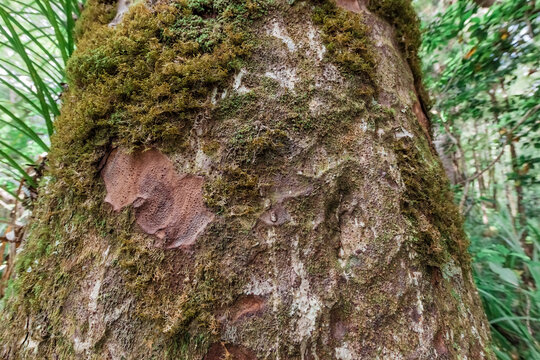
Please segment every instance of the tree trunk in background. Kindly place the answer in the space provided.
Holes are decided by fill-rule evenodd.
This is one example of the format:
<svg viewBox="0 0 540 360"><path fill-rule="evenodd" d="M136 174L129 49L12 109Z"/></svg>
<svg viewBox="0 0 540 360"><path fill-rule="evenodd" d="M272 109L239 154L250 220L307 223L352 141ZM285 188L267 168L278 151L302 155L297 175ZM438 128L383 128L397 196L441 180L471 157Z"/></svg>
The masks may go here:
<svg viewBox="0 0 540 360"><path fill-rule="evenodd" d="M341 0L338 7L327 1L191 1L169 4L165 1L134 5L122 18L115 16L116 3L90 0L79 26L78 49L68 65L70 88L66 94L51 153L51 178L43 187L3 312L1 329L2 358L77 359L387 359L491 359L489 329L473 282L463 226L432 143L417 66L418 24L408 1L388 0L369 3Z"/></svg>
<svg viewBox="0 0 540 360"><path fill-rule="evenodd" d="M515 226L520 230L520 241L525 252L527 256L532 258L533 254L533 249L534 245L532 242L527 244L526 239L528 234L527 223L527 219L524 201L523 188L521 184L520 174L521 172L520 168L518 164L518 157L516 147L512 141L509 145L510 149L511 161L512 167L512 171L515 175L518 178L514 180L514 187L516 194L517 218L519 223L519 227Z"/></svg>

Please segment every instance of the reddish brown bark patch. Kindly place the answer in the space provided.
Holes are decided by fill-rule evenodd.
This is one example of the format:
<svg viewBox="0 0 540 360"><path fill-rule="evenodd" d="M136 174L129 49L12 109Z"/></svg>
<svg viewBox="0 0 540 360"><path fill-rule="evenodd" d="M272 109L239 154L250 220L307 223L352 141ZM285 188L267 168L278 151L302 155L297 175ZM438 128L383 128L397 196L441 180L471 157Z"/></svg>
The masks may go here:
<svg viewBox="0 0 540 360"><path fill-rule="evenodd" d="M346 10L351 11L356 13L360 13L361 11L360 6L357 0L337 0L336 2L338 6Z"/></svg>
<svg viewBox="0 0 540 360"><path fill-rule="evenodd" d="M243 360L257 360L256 355L250 350L244 347L230 344L218 343L214 343L210 348L208 352L205 356L203 360L222 360L226 359Z"/></svg>
<svg viewBox="0 0 540 360"><path fill-rule="evenodd" d="M438 355L448 355L449 353L448 349L445 343L443 331L438 331L435 336L433 342L434 347L437 352Z"/></svg>
<svg viewBox="0 0 540 360"><path fill-rule="evenodd" d="M252 295L248 295L239 299L233 307L232 312L232 321L235 322L243 319L249 316L254 315L262 311L265 305L265 301L263 297Z"/></svg>
<svg viewBox="0 0 540 360"><path fill-rule="evenodd" d="M350 320L341 307L334 307L330 313L330 327L331 335L336 344L341 344L343 340L349 331L354 330L352 324L351 326Z"/></svg>
<svg viewBox="0 0 540 360"><path fill-rule="evenodd" d="M414 104L412 109L418 120L430 144L432 144L431 135L430 136L431 130L430 131L431 126L429 120L425 114L419 101L416 101Z"/></svg>
<svg viewBox="0 0 540 360"><path fill-rule="evenodd" d="M177 174L170 160L156 149L152 149L147 151L128 154L115 149L110 155L102 172L107 192L105 199L116 212L128 205L134 205L136 221L143 231L159 238L158 245L165 248L174 248L192 245L196 239L213 219L214 215L205 208L202 195L204 181L203 177L186 174Z"/></svg>

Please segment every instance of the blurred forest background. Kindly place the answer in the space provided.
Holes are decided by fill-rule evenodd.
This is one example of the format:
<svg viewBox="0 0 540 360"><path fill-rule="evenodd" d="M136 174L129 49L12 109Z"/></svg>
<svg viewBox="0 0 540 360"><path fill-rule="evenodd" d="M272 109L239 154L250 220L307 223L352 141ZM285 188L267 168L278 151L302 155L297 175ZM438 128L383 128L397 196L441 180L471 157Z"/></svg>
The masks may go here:
<svg viewBox="0 0 540 360"><path fill-rule="evenodd" d="M540 198L540 41L538 28L540 7L534 0L414 0L423 28L422 58L424 63L424 79L432 98L431 114L435 130L436 145L456 196L456 201L465 219L476 282L492 329L494 351L500 359L540 359ZM24 225L30 215L37 184L47 180L41 176L46 169L46 157L54 119L59 113L62 92L66 85L64 68L75 47L75 20L79 17L82 4L77 0L0 0L0 297L9 295L10 277L14 270L14 258L24 236Z"/></svg>
<svg viewBox="0 0 540 360"><path fill-rule="evenodd" d="M424 70L424 80L430 92L433 103L431 113L436 135L436 146L456 195L456 202L465 218L466 231L471 241L470 251L473 258L473 269L478 289L491 325L495 351L500 359L540 359L540 292L537 287L540 282L540 189L539 184L540 162L540 40L538 30L540 6L533 1L522 0L490 1L450 1L416 0L415 5L422 21L423 33L422 55Z"/></svg>

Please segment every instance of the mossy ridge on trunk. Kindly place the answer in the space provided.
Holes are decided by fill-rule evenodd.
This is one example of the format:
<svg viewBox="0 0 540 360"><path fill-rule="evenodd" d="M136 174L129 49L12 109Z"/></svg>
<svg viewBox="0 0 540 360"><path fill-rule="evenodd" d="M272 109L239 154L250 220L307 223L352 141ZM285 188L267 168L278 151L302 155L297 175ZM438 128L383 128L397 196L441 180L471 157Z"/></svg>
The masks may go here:
<svg viewBox="0 0 540 360"><path fill-rule="evenodd" d="M295 2L292 6L278 1L202 1L134 5L117 28L108 27L116 6L109 1L90 1L79 24L79 46L68 66L69 85L53 142L51 181L43 187L26 247L18 262L18 277L9 288L13 295L3 313L19 327L1 329L5 353L32 358L34 347L44 356L65 358L113 356L200 359L229 353L240 358L369 358L418 353L418 358L472 356L489 357L487 329L470 274L460 220L453 207L442 171L411 108L416 96L395 96L390 104L381 102L381 93L396 85L385 81L378 67L383 52L373 40L373 16L350 13L327 1ZM153 146L168 154L180 171L206 175L206 204L220 216L189 251L154 248L153 238L138 231L130 207L116 215L102 202L106 192L99 176L100 162L114 146L133 151ZM400 29L401 23L389 9L411 9L407 1L368 6L394 25L402 39L415 31ZM293 219L281 226L265 226L260 217L280 205ZM414 41L403 40L405 45L390 55L415 59ZM240 316L248 298L263 303L261 312Z"/></svg>

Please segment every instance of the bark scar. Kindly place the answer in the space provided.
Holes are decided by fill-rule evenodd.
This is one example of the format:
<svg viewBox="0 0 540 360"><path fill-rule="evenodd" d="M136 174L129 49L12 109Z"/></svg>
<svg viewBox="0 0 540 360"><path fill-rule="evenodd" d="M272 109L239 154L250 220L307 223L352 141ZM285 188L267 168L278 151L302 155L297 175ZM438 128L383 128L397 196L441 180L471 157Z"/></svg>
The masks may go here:
<svg viewBox="0 0 540 360"><path fill-rule="evenodd" d="M204 182L204 177L188 174L177 174L170 160L156 149L128 154L118 149L110 154L101 173L107 190L105 201L111 205L116 212L131 204L135 210L136 221L143 231L157 237L157 245L166 248L190 247L203 232L208 224L213 220L214 216L205 206L202 195Z"/></svg>

